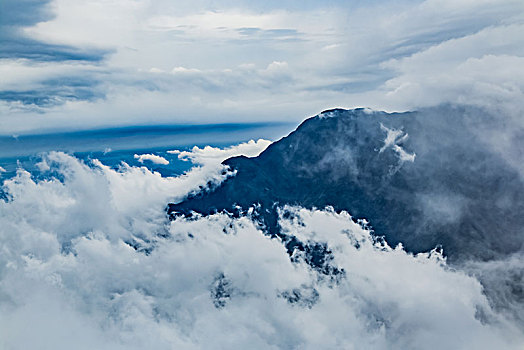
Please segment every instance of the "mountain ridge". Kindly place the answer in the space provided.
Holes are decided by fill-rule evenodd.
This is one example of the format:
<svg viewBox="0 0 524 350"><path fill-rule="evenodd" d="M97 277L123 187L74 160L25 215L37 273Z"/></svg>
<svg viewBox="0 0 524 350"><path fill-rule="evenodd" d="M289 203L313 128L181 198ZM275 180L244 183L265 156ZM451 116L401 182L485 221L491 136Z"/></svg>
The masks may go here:
<svg viewBox="0 0 524 350"><path fill-rule="evenodd" d="M210 191L200 193L176 204L169 204L167 210L171 217L197 212L205 215L220 211L234 212L238 206L245 210L259 204L259 220L271 235L282 235L277 223L278 208L286 205L321 208L331 206L337 211L347 211L356 219L367 219L377 236L384 236L390 245L402 243L407 250L415 253L429 250L441 245L451 261L469 258L488 260L522 250L524 221L520 214L524 209L524 204L518 198L524 198L524 183L518 173L482 140L476 129L476 125L490 121L492 116L484 111L470 107L448 105L402 113L388 113L361 108L349 110L337 108L327 110L302 122L295 131L273 143L256 158L236 157L225 160L223 164L236 171L236 175Z"/></svg>

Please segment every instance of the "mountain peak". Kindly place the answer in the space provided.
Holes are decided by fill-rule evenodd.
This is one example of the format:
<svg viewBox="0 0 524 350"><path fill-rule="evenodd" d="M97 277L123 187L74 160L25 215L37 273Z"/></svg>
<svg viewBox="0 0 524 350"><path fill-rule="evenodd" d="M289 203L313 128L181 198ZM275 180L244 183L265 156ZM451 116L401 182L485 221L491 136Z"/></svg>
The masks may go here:
<svg viewBox="0 0 524 350"><path fill-rule="evenodd" d="M441 106L416 112L396 113L378 112L363 108L348 110L338 108L327 110L305 121L291 134L272 144L256 158L230 158L223 163L236 170L236 176L227 180L213 191L190 198L181 203L168 205L171 216L195 211L204 214L225 210L231 211L237 206L246 209L255 204L260 206L260 218L270 234L279 235L280 230L277 223L278 207L285 205L299 205L307 208L332 206L336 211L346 210L355 218L368 220L376 235L383 235L390 245L403 244L407 250L414 252L427 251L441 244L451 260L473 256L480 259L488 259L520 249L523 245L524 204L516 198L524 198L524 184L517 171L509 166L501 156L489 148L479 134L470 127L489 115L450 106ZM499 217L504 217L505 221L501 224Z"/></svg>

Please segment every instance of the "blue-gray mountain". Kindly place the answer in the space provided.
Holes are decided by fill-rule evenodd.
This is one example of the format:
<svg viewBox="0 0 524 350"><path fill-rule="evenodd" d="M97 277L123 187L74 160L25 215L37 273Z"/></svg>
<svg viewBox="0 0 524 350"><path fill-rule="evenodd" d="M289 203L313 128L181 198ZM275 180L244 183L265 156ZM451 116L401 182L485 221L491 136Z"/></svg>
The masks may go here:
<svg viewBox="0 0 524 350"><path fill-rule="evenodd" d="M471 258L485 260L502 257L522 249L524 241L524 182L518 170L486 141L485 126L497 122L497 117L471 107L441 106L415 112L399 113L374 112L366 109L345 110L341 109L328 110L303 122L294 132L269 146L262 154L255 158L235 157L223 162L238 173L216 188L189 198L179 204L169 204L168 212L171 216L190 215L194 211L204 215L225 210L234 213L258 205L258 217L270 235L282 235L290 252L296 249L308 249L307 245L281 233L277 223L278 209L285 205L298 205L309 208L331 206L336 210L347 210L355 219L366 218L377 236L383 236L391 246L401 242L411 252L427 251L441 245L452 263ZM325 247L314 247L313 265L325 265Z"/></svg>

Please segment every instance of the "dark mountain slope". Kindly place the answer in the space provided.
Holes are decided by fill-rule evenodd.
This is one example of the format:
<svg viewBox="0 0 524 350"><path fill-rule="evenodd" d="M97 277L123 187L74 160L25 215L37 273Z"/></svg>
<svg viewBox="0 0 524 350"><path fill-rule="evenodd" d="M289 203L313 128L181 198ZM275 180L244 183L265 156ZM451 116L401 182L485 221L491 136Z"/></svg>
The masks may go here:
<svg viewBox="0 0 524 350"><path fill-rule="evenodd" d="M384 235L390 244L403 243L407 250L414 252L430 250L441 243L451 260L466 258L490 259L522 249L524 239L524 184L518 172L488 145L477 127L494 121L485 112L471 108L446 106L408 113L371 112L363 109L349 110L338 109L326 111L305 121L290 135L274 143L257 158L236 157L224 161L238 173L213 191L200 194L181 203L168 205L169 215L188 214L194 211L204 214L225 210L232 211L236 205L246 209L254 204L260 204L259 216L271 234L279 234L277 222L277 208L287 204L321 208L329 205L338 210L346 210L356 218L367 218L377 235Z"/></svg>

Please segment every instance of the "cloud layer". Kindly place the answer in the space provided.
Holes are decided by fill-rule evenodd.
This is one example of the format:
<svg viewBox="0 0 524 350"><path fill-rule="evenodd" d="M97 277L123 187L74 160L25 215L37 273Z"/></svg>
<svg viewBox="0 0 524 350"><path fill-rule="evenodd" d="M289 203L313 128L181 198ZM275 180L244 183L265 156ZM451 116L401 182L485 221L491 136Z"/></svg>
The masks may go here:
<svg viewBox="0 0 524 350"><path fill-rule="evenodd" d="M330 107L368 106L377 109L402 110L448 102L456 102L522 111L523 78L520 72L524 43L524 6L520 0L452 1L448 0L347 2L268 2L263 5L252 2L229 1L218 5L211 1L177 2L177 7L168 1L79 1L53 0L42 2L2 2L12 15L2 26L3 39L9 49L0 60L3 79L0 85L0 126L3 134L28 131L44 127L83 128L104 125L159 123L266 121L296 121Z"/></svg>
<svg viewBox="0 0 524 350"><path fill-rule="evenodd" d="M229 176L219 164L221 155L237 154L245 148L255 154L268 145L259 140L224 151L212 148L195 149L182 155L203 165L177 178L166 178L146 169L127 166L114 170L96 161L88 165L64 153L49 153L39 165L45 179L37 180L21 169L16 177L3 182L7 200L0 202L0 346L9 350L39 347L58 349L141 349L145 347L160 349L240 348L269 349L396 349L441 348L516 349L522 347L524 336L515 325L491 308L478 281L464 272L451 269L437 250L414 256L372 238L369 232L346 213L337 214L330 210L283 209L280 222L286 232L309 244L324 246L331 252L326 273L310 267L303 253L296 251L290 258L280 239L266 237L250 216L236 218L223 214L168 221L164 211L165 202L181 200L189 192ZM499 271L498 266L477 267L483 271Z"/></svg>

